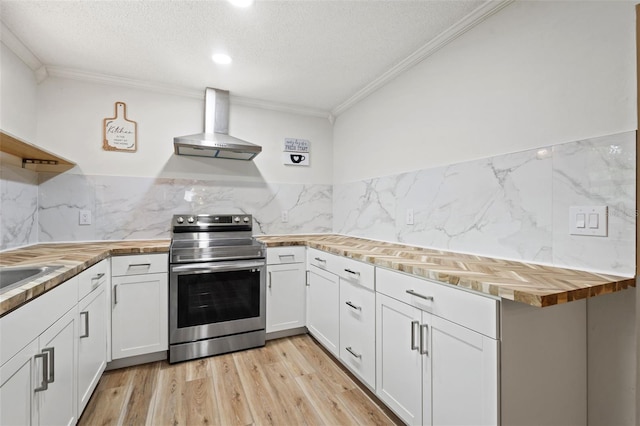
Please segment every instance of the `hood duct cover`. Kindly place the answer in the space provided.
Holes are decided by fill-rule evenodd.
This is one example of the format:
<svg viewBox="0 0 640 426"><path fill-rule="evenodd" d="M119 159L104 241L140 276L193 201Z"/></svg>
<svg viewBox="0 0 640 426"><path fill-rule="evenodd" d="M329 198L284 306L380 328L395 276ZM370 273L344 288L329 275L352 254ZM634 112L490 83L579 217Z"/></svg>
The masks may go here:
<svg viewBox="0 0 640 426"><path fill-rule="evenodd" d="M174 138L174 154L183 155L242 160L251 160L262 151L261 146L233 137L228 135L229 113L229 91L207 88L205 92L205 126L204 133L182 136Z"/></svg>

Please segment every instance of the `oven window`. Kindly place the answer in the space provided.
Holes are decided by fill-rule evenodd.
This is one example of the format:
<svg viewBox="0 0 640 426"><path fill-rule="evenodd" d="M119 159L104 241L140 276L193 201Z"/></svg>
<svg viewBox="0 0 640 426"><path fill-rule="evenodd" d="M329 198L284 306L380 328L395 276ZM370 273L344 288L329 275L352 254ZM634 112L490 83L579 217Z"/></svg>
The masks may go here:
<svg viewBox="0 0 640 426"><path fill-rule="evenodd" d="M243 270L236 271L183 275L178 275L178 328L188 327L223 322L260 316L260 270Z"/></svg>

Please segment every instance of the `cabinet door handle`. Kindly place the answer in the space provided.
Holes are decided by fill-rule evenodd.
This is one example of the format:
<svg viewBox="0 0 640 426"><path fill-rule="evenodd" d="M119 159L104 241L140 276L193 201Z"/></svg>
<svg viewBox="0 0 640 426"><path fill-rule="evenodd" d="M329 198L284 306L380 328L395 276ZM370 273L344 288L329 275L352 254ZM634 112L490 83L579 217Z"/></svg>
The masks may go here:
<svg viewBox="0 0 640 426"><path fill-rule="evenodd" d="M114 285L113 291L114 305L117 305L118 302L117 297L117 288L118 284Z"/></svg>
<svg viewBox="0 0 640 426"><path fill-rule="evenodd" d="M419 321L416 320L411 322L411 350L418 350L419 348L417 343L416 332L416 327L420 328L419 327Z"/></svg>
<svg viewBox="0 0 640 426"><path fill-rule="evenodd" d="M426 296L415 292L411 289L412 290L406 290L406 293L426 300L432 301L434 300L433 296Z"/></svg>
<svg viewBox="0 0 640 426"><path fill-rule="evenodd" d="M351 301L346 301L345 304L354 309L360 311L363 309L359 306L354 305Z"/></svg>
<svg viewBox="0 0 640 426"><path fill-rule="evenodd" d="M360 272L354 271L350 269L345 268L344 271L348 273L359 277L360 276Z"/></svg>
<svg viewBox="0 0 640 426"><path fill-rule="evenodd" d="M48 388L48 353L40 353L35 355L34 356L34 361L39 358L43 359L42 360L42 375L41 386L34 388L34 392L46 391Z"/></svg>
<svg viewBox="0 0 640 426"><path fill-rule="evenodd" d="M90 279L93 281L94 280L98 280L102 278L103 276L104 278L105 273L100 273Z"/></svg>
<svg viewBox="0 0 640 426"><path fill-rule="evenodd" d="M79 338L88 338L89 336L89 313L88 311L79 312L81 317L84 315L84 328L85 330L83 334L79 336L81 337Z"/></svg>
<svg viewBox="0 0 640 426"><path fill-rule="evenodd" d="M428 355L428 325L425 324L420 326L420 354L429 356Z"/></svg>
<svg viewBox="0 0 640 426"><path fill-rule="evenodd" d="M310 286L309 273L311 271L307 270L306 273L306 286Z"/></svg>
<svg viewBox="0 0 640 426"><path fill-rule="evenodd" d="M313 259L319 262L326 263L326 260L318 257L316 257Z"/></svg>
<svg viewBox="0 0 640 426"><path fill-rule="evenodd" d="M55 379L55 348L53 347L49 347L47 348L43 348L41 352L44 353L48 353L48 363L49 369L48 367L47 383L54 383Z"/></svg>
<svg viewBox="0 0 640 426"><path fill-rule="evenodd" d="M268 273L268 288L270 289L272 286L272 273L270 270Z"/></svg>
<svg viewBox="0 0 640 426"><path fill-rule="evenodd" d="M360 359L363 357L361 356L363 355L355 353L351 347L346 347L345 350L351 354L353 356Z"/></svg>

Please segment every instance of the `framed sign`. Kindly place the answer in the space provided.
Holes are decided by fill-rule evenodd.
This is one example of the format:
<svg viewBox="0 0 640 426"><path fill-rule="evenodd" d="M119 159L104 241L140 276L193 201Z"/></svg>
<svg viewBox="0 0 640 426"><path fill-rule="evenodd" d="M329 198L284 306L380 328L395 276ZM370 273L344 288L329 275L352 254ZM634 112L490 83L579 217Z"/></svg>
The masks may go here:
<svg viewBox="0 0 640 426"><path fill-rule="evenodd" d="M126 104L123 102L115 102L115 116L111 118L105 118L103 121L103 149L109 151L113 151L136 152L137 148L137 122L130 120L126 117Z"/></svg>
<svg viewBox="0 0 640 426"><path fill-rule="evenodd" d="M310 154L309 155L310 142L305 139L285 138L284 144L283 161L284 165L309 166Z"/></svg>

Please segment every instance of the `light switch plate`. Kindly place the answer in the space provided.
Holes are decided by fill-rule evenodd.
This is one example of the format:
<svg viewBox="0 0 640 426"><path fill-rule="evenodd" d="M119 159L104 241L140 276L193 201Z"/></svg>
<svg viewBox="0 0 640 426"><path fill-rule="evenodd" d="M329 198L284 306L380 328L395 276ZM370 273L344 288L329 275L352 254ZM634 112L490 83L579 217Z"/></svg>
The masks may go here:
<svg viewBox="0 0 640 426"><path fill-rule="evenodd" d="M608 206L570 206L569 229L569 234L574 235L601 236L607 237L608 233Z"/></svg>

